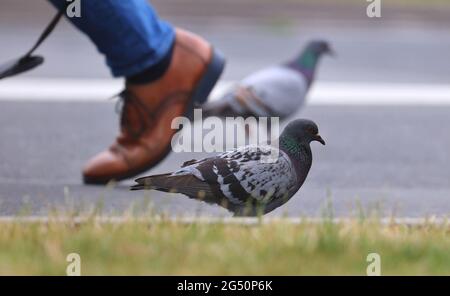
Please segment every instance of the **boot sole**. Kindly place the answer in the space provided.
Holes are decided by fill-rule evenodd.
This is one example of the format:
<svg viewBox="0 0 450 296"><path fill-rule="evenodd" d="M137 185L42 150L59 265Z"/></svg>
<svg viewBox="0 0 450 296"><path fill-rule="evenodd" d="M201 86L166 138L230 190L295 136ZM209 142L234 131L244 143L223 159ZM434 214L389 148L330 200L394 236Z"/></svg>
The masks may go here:
<svg viewBox="0 0 450 296"><path fill-rule="evenodd" d="M204 74L195 88L189 100L184 116L192 120L193 120L194 107L199 107L207 101L209 95L221 76L225 67L225 58L219 51L213 48L212 51L212 56ZM143 168L128 172L130 173L107 178L105 177L93 177L83 176L83 180L84 184L97 185L104 185L112 181L120 181L134 177L149 170L157 165L169 155L172 150L170 144L165 151L160 156L157 160L147 165Z"/></svg>

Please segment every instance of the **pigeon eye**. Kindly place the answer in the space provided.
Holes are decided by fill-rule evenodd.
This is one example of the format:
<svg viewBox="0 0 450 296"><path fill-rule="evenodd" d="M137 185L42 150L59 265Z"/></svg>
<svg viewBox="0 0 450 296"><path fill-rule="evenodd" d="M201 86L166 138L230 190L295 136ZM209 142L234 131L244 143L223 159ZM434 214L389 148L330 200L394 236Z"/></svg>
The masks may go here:
<svg viewBox="0 0 450 296"><path fill-rule="evenodd" d="M306 128L306 130L307 132L313 134L317 134L317 133L313 127L309 126Z"/></svg>

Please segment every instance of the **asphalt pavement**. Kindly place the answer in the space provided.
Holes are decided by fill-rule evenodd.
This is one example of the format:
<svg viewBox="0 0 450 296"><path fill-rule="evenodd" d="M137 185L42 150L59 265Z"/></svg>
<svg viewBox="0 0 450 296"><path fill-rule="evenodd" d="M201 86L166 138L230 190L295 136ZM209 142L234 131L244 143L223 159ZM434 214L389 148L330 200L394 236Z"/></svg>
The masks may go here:
<svg viewBox="0 0 450 296"><path fill-rule="evenodd" d="M357 214L360 206L368 210L383 209L382 214L413 217L428 215L445 215L449 213L450 187L450 157L448 151L450 144L450 135L444 127L450 126L450 107L310 106L301 112L300 116L314 119L319 125L321 133L327 142L326 146L313 144L314 162L306 183L287 205L275 211L273 215L310 216L321 216L324 205L331 201L338 216ZM121 213L133 207L141 210L144 205L150 202L156 211L172 214L194 215L200 213L206 215L228 215L225 210L187 199L183 196L152 192L129 192L128 187L132 181L123 182L114 187L83 186L81 180L80 169L86 159L109 145L114 138L117 125L117 117L114 112L112 103L80 103L4 102L0 103L0 133L2 137L0 144L0 158L2 162L0 169L0 215L10 215L30 210L35 214L43 214L55 207L62 209L89 209L99 204L107 212ZM201 153L172 153L165 161L147 173L163 173L177 168L185 160L206 156Z"/></svg>
<svg viewBox="0 0 450 296"><path fill-rule="evenodd" d="M287 204L269 215L321 216L325 205L331 200L336 216L357 215L362 207L365 211L380 209L384 216L417 217L428 215L448 215L450 211L450 143L450 105L424 105L344 105L338 103L326 105L309 105L295 116L315 119L328 146L313 145L314 163L305 185ZM298 20L294 12L276 11L275 17L265 16L265 9L256 9L246 18L241 12L231 17L233 10L222 5L219 10L224 13L209 18L191 7L183 13L182 4L173 1L157 1L157 8L171 21L205 36L224 52L229 60L223 80L237 80L251 72L294 55L307 40L320 37L330 41L339 55L334 59L326 58L322 61L317 79L322 82L370 83L447 84L450 79L450 28L438 9L421 15L418 11L387 10L381 20L367 19L359 7L348 10L335 8L339 13L324 13L326 7L310 5L298 10ZM104 102L51 101L14 101L4 97L0 99L0 215L31 214L45 214L55 208L62 210L87 209L98 206L108 213L122 213L133 208L143 212L149 205L156 211L171 214L229 216L225 210L187 199L183 196L152 192L132 192L128 190L131 180L108 187L84 186L81 181L81 167L89 157L107 147L114 138L118 125L113 103L105 98ZM47 64L23 76L28 78L79 79L108 78L109 74L102 58L88 40L65 21L39 52L47 56ZM53 12L45 1L5 1L0 6L1 62L26 50ZM204 156L200 153L172 153L162 164L147 173L161 173L176 169L183 161Z"/></svg>

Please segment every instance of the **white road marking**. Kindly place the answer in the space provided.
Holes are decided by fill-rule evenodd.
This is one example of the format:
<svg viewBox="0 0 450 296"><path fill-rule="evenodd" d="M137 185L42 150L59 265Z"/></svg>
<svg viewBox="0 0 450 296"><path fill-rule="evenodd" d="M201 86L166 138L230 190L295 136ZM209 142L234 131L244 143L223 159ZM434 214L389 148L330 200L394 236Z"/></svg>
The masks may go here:
<svg viewBox="0 0 450 296"><path fill-rule="evenodd" d="M0 81L0 100L21 101L99 101L107 101L108 98L120 92L123 84L121 80L95 79L61 79L39 78L17 78L12 79L7 79Z"/></svg>
<svg viewBox="0 0 450 296"><path fill-rule="evenodd" d="M414 84L392 83L335 83L329 82L327 83L319 83L313 86L310 94L311 104L322 105L450 105L450 84Z"/></svg>
<svg viewBox="0 0 450 296"><path fill-rule="evenodd" d="M308 103L311 105L450 105L450 84L386 83L329 82L317 82L309 94ZM0 81L0 101L56 101L60 102L71 101L96 102L104 101L120 92L123 86L122 79L85 79L45 78L15 78ZM217 99L234 81L223 81L213 90L212 99Z"/></svg>

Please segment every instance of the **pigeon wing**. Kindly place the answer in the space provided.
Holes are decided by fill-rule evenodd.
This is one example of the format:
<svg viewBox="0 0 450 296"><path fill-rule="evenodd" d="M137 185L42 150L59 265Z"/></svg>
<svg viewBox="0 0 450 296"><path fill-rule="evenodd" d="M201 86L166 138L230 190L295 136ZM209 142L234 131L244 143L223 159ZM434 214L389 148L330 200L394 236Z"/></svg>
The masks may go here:
<svg viewBox="0 0 450 296"><path fill-rule="evenodd" d="M213 158L206 159L202 162L189 166L185 167L173 174L176 175L193 175L200 180L208 184L213 188L212 193L216 194L221 200L225 199L230 203L236 206L243 206L249 203L270 202L271 200L285 197L295 187L296 181L296 174L288 157L281 151L275 148L268 146L247 146L233 151L227 152ZM262 158L272 153L279 153L275 162L264 162Z"/></svg>
<svg viewBox="0 0 450 296"><path fill-rule="evenodd" d="M294 113L304 104L306 94L309 88L305 77L297 72L289 68L280 66L275 66L259 71L248 77L241 82L241 87L251 90L251 95L246 95L245 98L248 108L255 114L262 116L279 116L284 118ZM270 110L269 115L266 110Z"/></svg>
<svg viewBox="0 0 450 296"><path fill-rule="evenodd" d="M186 194L190 198L199 199L209 203L216 203L234 212L249 205L276 203L278 205L284 203L296 187L297 176L288 156L284 152L270 146L247 146L232 151L223 153L215 157L208 158L198 161L190 161L177 171L173 173L158 175L136 179L137 184L131 190L148 189L153 189L161 191ZM266 162L263 157L267 157L271 155L279 155L274 162Z"/></svg>
<svg viewBox="0 0 450 296"><path fill-rule="evenodd" d="M275 199L285 198L295 186L297 179L295 170L290 161L288 156L283 152L275 148L268 146L258 146L255 151L255 146L248 146L229 154L225 157L230 160L231 166L233 166L233 161L237 161L240 164L239 169L235 169L234 175L246 192L248 192L252 198L259 202L268 203ZM271 155L278 155L275 162L270 162L264 161L263 157L268 157Z"/></svg>

